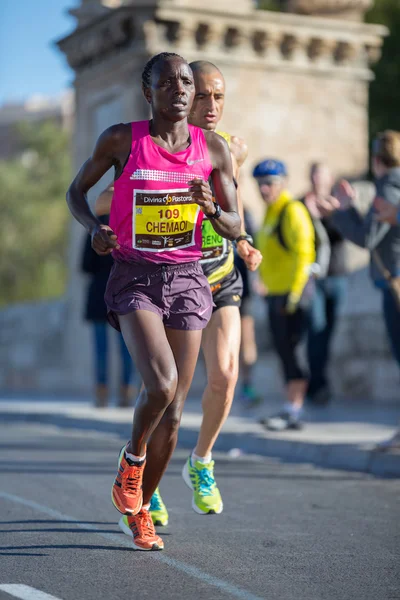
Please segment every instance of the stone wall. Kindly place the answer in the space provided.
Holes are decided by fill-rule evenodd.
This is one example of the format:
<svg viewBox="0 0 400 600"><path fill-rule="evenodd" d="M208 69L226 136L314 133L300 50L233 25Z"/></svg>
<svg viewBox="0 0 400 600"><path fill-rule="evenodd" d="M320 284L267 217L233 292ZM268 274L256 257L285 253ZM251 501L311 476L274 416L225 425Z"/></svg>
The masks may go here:
<svg viewBox="0 0 400 600"><path fill-rule="evenodd" d="M253 72L242 68L238 74L234 67L220 65L227 81L227 96L223 128L244 138L248 143L249 157L242 170L241 180L243 201L260 220L263 210L256 185L251 176L253 166L265 157L279 158L287 163L289 174L288 184L293 194L302 194L307 188L310 163L317 161L327 161L337 176L356 176L366 171L368 160L367 108L368 102L368 89L365 82L334 78L327 76L317 78L312 74L297 73L265 72L256 78ZM236 97L242 95L241 90L246 90L247 103L236 103Z"/></svg>
<svg viewBox="0 0 400 600"><path fill-rule="evenodd" d="M65 362L64 327L67 319L68 305L63 299L59 301L43 302L15 305L0 311L0 390L5 391L11 390L25 392L36 390L50 391L55 393L61 390L69 390L70 375L64 367Z"/></svg>

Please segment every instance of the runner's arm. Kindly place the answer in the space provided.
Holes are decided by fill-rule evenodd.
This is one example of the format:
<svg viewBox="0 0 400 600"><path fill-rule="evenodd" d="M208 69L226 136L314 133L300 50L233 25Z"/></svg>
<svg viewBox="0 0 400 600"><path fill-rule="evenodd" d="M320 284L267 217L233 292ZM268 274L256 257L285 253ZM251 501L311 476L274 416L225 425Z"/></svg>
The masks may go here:
<svg viewBox="0 0 400 600"><path fill-rule="evenodd" d="M237 197L238 213L241 219L242 229L241 233L245 233L244 208L241 196L241 192L239 183L240 169L248 155L248 148L244 140L235 136L231 137L230 149L232 161L233 175L237 185Z"/></svg>
<svg viewBox="0 0 400 600"><path fill-rule="evenodd" d="M241 189L239 181L240 169L248 155L248 149L244 140L235 136L234 135L231 139L230 149L231 153L234 178L237 185L237 197L238 211L241 221L241 235L247 235L244 216L244 208L241 196ZM255 271L259 266L262 260L262 254L246 240L240 240L236 246L237 252L240 257L245 263L246 267L251 271Z"/></svg>
<svg viewBox="0 0 400 600"><path fill-rule="evenodd" d="M211 176L217 201L221 208L221 216L217 219L211 219L212 226L218 234L230 240L235 240L240 235L241 229L241 220L238 212L237 195L233 177L232 160L229 148L225 140L220 136L212 132L207 132L206 137L211 160L214 167Z"/></svg>
<svg viewBox="0 0 400 600"><path fill-rule="evenodd" d="M101 134L97 142L91 157L83 165L68 189L66 198L68 206L74 218L86 228L90 234L100 227L101 223L91 210L87 198L87 193L101 178L110 168L118 166L118 162L117 147L121 140L121 125L116 125L108 129Z"/></svg>

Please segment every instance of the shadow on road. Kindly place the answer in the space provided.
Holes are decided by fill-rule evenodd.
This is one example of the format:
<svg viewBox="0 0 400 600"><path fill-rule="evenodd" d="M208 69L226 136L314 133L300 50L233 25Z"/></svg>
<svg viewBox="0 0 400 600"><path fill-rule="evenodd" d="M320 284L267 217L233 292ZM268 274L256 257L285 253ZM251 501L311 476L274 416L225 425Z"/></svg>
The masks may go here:
<svg viewBox="0 0 400 600"><path fill-rule="evenodd" d="M53 545L50 544L48 545L19 546L0 547L0 552L9 550L13 551L18 550L24 551L22 550L54 550L58 549L63 550L69 549L78 550L99 550L116 551L127 552L132 553L132 548L125 546L125 547L98 545L91 545L87 544L81 545L77 544Z"/></svg>

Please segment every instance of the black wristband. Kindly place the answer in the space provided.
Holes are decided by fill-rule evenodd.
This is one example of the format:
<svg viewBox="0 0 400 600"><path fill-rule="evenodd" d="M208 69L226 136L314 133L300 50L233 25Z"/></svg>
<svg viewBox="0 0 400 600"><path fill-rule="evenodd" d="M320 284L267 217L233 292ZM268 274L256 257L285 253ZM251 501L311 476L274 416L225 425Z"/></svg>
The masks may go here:
<svg viewBox="0 0 400 600"><path fill-rule="evenodd" d="M234 244L237 245L237 243L244 240L248 242L251 246L254 246L254 241L252 236L246 233L242 233L239 237L234 240Z"/></svg>
<svg viewBox="0 0 400 600"><path fill-rule="evenodd" d="M213 204L215 211L213 214L209 215L208 214L206 215L208 219L216 219L220 218L221 214L221 209L220 205L216 202L214 200Z"/></svg>

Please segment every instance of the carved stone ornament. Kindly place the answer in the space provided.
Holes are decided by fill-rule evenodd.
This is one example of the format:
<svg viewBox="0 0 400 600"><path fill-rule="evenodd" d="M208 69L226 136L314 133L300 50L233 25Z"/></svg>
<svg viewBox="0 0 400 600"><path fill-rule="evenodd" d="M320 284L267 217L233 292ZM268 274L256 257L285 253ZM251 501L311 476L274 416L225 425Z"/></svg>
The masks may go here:
<svg viewBox="0 0 400 600"><path fill-rule="evenodd" d="M352 59L354 59L357 53L357 49L355 45L347 42L338 42L334 51L334 58L337 63L342 64L346 64L350 63Z"/></svg>
<svg viewBox="0 0 400 600"><path fill-rule="evenodd" d="M338 18L346 18L352 20L361 20L364 14L373 4L373 0L287 0L287 11L300 14Z"/></svg>
<svg viewBox="0 0 400 600"><path fill-rule="evenodd" d="M369 63L373 64L379 61L381 57L382 51L382 45L371 45L367 44L365 47Z"/></svg>
<svg viewBox="0 0 400 600"><path fill-rule="evenodd" d="M361 23L337 22L330 21L325 28L322 19L309 19L291 14L251 10L245 15L223 14L218 7L214 13L210 7L207 11L196 7L199 0L189 5L190 0L148 0L138 3L132 0L124 0L114 9L99 0L83 0L81 7L77 10L81 17L92 14L92 21L83 27L79 24L74 33L59 41L59 47L66 54L71 67L80 72L102 62L109 56L142 48L149 55L166 50L195 55L200 51L212 57L224 55L233 61L246 57L247 64L263 61L276 65L280 61L285 62L285 70L292 64L294 69L329 69L332 74L350 76L350 69L354 68L358 78L371 79L369 63L378 60L383 37L387 31L385 27ZM359 10L367 8L371 0L288 0L290 6L297 11L322 16L323 11L330 11L330 16L337 16L337 11L358 7Z"/></svg>
<svg viewBox="0 0 400 600"><path fill-rule="evenodd" d="M331 55L336 46L335 40L324 39L315 37L316 38L311 38L307 49L307 53L311 61L316 61L324 57Z"/></svg>

